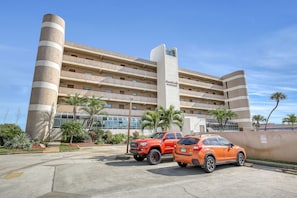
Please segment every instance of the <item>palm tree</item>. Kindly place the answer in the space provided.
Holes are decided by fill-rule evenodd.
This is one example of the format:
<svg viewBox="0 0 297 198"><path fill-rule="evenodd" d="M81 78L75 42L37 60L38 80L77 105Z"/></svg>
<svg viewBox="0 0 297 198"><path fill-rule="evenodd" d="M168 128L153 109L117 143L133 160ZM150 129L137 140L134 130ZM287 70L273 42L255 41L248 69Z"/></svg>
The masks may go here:
<svg viewBox="0 0 297 198"><path fill-rule="evenodd" d="M148 128L152 130L154 134L156 132L158 127L159 127L160 123L160 116L158 112L156 111L146 111L144 115L143 115L141 119L142 123L141 128L143 130L146 128Z"/></svg>
<svg viewBox="0 0 297 198"><path fill-rule="evenodd" d="M160 116L160 126L162 129L163 130L169 130L173 128L174 126L178 126L181 131L183 127L184 115L183 117L183 112L179 110L175 110L175 108L173 105L169 105L171 106L167 109L166 109L162 106L160 106L157 110Z"/></svg>
<svg viewBox="0 0 297 198"><path fill-rule="evenodd" d="M275 100L276 102L276 104L274 108L273 108L269 114L269 115L266 121L265 128L264 130L266 131L268 122L271 115L273 111L277 108L280 101L281 100L283 100L287 98L286 95L280 92L276 92L272 94L270 98L271 100Z"/></svg>
<svg viewBox="0 0 297 198"><path fill-rule="evenodd" d="M283 118L282 122L285 123L291 124L291 129L294 130L295 123L297 123L297 116L294 114L287 114L287 117Z"/></svg>
<svg viewBox="0 0 297 198"><path fill-rule="evenodd" d="M86 112L89 116L86 128L90 130L92 128L95 118L95 116L100 115L104 115L107 113L102 110L105 108L105 105L107 103L100 98L98 98L94 96L92 97L87 99L87 105L85 107L79 108L83 111Z"/></svg>
<svg viewBox="0 0 297 198"><path fill-rule="evenodd" d="M237 114L229 109L225 109L217 108L219 109L215 109L209 110L209 114L214 117L215 117L218 123L219 123L219 127L220 131L223 131L228 121L237 116Z"/></svg>
<svg viewBox="0 0 297 198"><path fill-rule="evenodd" d="M255 126L257 132L259 130L260 126L260 122L265 122L266 120L264 116L260 115L255 115L252 117L253 125L254 126Z"/></svg>
<svg viewBox="0 0 297 198"><path fill-rule="evenodd" d="M72 144L73 138L74 136L83 135L84 133L83 128L81 123L76 121L70 121L66 122L61 125L62 135L63 139L66 140L68 136L69 138L70 136L70 144Z"/></svg>
<svg viewBox="0 0 297 198"><path fill-rule="evenodd" d="M73 120L76 120L77 111L77 107L80 106L81 106L81 105L86 99L85 97L81 97L78 93L75 93L75 95L71 96L68 98L64 99L64 103L69 104L67 105L72 105L73 107Z"/></svg>

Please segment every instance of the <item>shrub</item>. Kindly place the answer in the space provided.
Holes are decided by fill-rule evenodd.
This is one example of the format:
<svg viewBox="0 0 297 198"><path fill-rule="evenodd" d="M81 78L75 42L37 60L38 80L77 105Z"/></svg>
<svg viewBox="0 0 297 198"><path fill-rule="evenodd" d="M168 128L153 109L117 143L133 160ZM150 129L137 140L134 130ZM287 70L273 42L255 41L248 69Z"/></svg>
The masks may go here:
<svg viewBox="0 0 297 198"><path fill-rule="evenodd" d="M31 148L31 144L30 139L27 134L23 133L20 134L11 139L6 141L4 145L5 148L14 149L18 149L29 150Z"/></svg>
<svg viewBox="0 0 297 198"><path fill-rule="evenodd" d="M112 144L117 144L122 143L125 136L124 134L115 134L114 136L110 137L107 139L107 143Z"/></svg>
<svg viewBox="0 0 297 198"><path fill-rule="evenodd" d="M24 132L22 130L19 126L15 124L0 124L0 146L2 146L5 142L6 141L13 139L14 137Z"/></svg>

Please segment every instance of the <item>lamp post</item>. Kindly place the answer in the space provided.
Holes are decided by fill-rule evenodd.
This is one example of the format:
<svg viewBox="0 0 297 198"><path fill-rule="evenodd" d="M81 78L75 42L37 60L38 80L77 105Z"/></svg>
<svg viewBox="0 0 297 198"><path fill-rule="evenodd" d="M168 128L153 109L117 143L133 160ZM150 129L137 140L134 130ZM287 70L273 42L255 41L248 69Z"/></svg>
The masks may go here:
<svg viewBox="0 0 297 198"><path fill-rule="evenodd" d="M127 139L126 152L128 154L129 147L130 137L130 128L131 116L132 106L132 102L133 98L130 98L129 112L128 123L128 135Z"/></svg>

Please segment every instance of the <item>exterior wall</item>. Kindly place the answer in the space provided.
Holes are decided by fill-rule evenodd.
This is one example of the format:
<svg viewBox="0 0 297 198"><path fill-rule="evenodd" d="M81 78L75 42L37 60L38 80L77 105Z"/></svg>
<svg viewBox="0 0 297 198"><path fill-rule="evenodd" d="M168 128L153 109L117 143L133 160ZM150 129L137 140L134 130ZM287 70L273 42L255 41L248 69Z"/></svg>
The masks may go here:
<svg viewBox="0 0 297 198"><path fill-rule="evenodd" d="M28 115L26 128L26 132L33 138L38 136L41 138L45 138L48 132L47 127L48 123L51 118L48 118L48 114L49 115L55 111L57 102L58 90L60 78L60 71L63 53L65 24L64 20L58 16L49 14L46 14L43 18L42 26L37 56L33 81L30 102Z"/></svg>
<svg viewBox="0 0 297 198"><path fill-rule="evenodd" d="M73 112L71 106L61 104L62 99L78 93L82 96L92 96L101 97L110 106L105 110L111 115L128 116L129 103L132 98L133 105L132 116L141 117L145 110L154 110L159 104L167 108L172 105L186 113L189 120L188 130L197 132L195 126L201 117L208 118L208 110L225 106L236 112L239 116L234 121L239 123L240 128L250 129L251 125L248 98L244 72L239 71L226 75L221 78L189 70L178 68L178 55L176 47L168 50L164 44L156 47L151 51L150 60L146 60L87 46L65 41L65 22L58 16L49 14L44 16L41 31L29 108L26 130L32 137L40 136L45 137L47 133L46 116L56 111L61 114Z"/></svg>
<svg viewBox="0 0 297 198"><path fill-rule="evenodd" d="M192 135L196 133L204 133L206 130L206 122L205 118L201 118L195 117L185 116L184 120L184 124L182 132L183 132L183 135Z"/></svg>
<svg viewBox="0 0 297 198"><path fill-rule="evenodd" d="M251 118L249 105L249 101L244 71L238 71L231 73L222 77L223 84L224 88L225 96L225 107L232 110L233 112L237 113L237 117L233 121L238 123L239 127L243 130L249 130L252 128L251 123Z"/></svg>
<svg viewBox="0 0 297 198"><path fill-rule="evenodd" d="M217 133L220 135L228 139L233 143L241 146L246 149L247 157L253 158L273 160L282 161L293 162L297 162L297 156L296 158L297 149L296 145L297 139L297 131L267 131L255 132L245 131L243 132L235 132Z"/></svg>
<svg viewBox="0 0 297 198"><path fill-rule="evenodd" d="M174 105L175 109L180 109L179 91L178 76L178 68L177 53L177 49L172 49L174 52L174 56L172 55L168 55L166 52L166 47L164 44L154 48L151 52L150 59L157 62L157 78L158 102L158 106L163 106L168 109L170 105Z"/></svg>

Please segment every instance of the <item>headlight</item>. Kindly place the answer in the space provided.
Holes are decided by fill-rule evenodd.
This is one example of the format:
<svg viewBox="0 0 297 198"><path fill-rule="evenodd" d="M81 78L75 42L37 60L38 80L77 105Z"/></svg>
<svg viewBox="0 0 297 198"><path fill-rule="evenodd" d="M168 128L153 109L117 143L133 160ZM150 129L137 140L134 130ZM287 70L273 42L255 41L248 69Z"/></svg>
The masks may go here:
<svg viewBox="0 0 297 198"><path fill-rule="evenodd" d="M149 143L145 142L141 142L140 144L141 146L145 146Z"/></svg>

